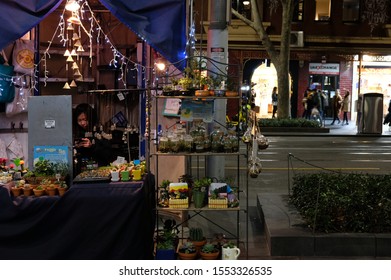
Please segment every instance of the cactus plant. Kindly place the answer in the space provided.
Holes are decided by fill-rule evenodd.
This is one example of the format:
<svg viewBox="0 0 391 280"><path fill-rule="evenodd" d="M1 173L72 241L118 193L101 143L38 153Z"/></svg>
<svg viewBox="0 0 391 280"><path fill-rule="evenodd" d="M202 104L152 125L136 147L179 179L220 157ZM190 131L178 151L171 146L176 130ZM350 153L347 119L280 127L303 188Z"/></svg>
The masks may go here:
<svg viewBox="0 0 391 280"><path fill-rule="evenodd" d="M201 241L205 239L205 237L204 237L202 228L190 228L189 235L189 239L193 241Z"/></svg>

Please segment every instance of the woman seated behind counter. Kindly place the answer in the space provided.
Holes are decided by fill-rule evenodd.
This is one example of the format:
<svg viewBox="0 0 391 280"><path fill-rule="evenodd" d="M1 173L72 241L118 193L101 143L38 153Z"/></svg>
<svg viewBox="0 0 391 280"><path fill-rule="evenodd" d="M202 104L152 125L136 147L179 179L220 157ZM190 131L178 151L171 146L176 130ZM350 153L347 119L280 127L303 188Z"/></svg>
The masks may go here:
<svg viewBox="0 0 391 280"><path fill-rule="evenodd" d="M82 171L85 161L94 161L100 166L108 166L112 160L112 154L110 141L101 137L96 137L95 132L92 125L96 124L96 114L92 107L89 104L83 103L77 106L74 111L73 124L74 122L74 147L76 150L76 157L77 161L74 172L74 176L78 174Z"/></svg>

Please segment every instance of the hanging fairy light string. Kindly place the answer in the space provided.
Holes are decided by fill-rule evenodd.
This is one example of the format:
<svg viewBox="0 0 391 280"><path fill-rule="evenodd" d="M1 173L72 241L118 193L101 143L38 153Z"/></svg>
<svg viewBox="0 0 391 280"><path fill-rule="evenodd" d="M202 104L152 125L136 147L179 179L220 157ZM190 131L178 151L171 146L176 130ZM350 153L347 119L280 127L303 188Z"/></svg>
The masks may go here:
<svg viewBox="0 0 391 280"><path fill-rule="evenodd" d="M93 50L93 41L95 30L96 32L96 43L99 44L101 40L106 44L108 44L112 52L113 56L108 65L117 69L121 72L120 73L118 80L123 82L124 87L126 88L126 69L146 72L146 67L128 58L119 51L110 40L108 35L103 30L96 18L94 13L89 5L87 0L75 1L80 7L77 11L72 11L71 16L67 21L65 18L66 9L65 6L60 17L59 23L40 60L35 66L35 80L39 80L39 74L38 67L40 64L43 68L43 78L44 86L46 86L49 74L47 60L51 58L50 54L50 50L55 39L57 37L65 48L71 39L67 35L68 31L73 30L73 25L77 25L79 30L79 41L81 40L81 34L86 34L89 40L88 44L89 52L90 67L92 67L93 57L94 59ZM84 50L80 42L74 42L74 46L80 43L77 50L79 52L84 51ZM84 25L83 21L88 21L89 27ZM34 87L36 90L36 83L34 83ZM75 65L73 63L72 68L74 69Z"/></svg>

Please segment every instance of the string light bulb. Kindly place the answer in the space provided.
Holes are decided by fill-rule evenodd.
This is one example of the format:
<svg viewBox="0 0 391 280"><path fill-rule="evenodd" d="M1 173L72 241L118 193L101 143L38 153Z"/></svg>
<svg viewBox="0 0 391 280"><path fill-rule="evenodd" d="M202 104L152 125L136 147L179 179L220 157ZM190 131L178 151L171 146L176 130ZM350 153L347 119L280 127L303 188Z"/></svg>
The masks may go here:
<svg viewBox="0 0 391 280"><path fill-rule="evenodd" d="M80 8L80 3L79 5L78 1L74 0L68 0L65 6L65 9L72 12L78 11Z"/></svg>

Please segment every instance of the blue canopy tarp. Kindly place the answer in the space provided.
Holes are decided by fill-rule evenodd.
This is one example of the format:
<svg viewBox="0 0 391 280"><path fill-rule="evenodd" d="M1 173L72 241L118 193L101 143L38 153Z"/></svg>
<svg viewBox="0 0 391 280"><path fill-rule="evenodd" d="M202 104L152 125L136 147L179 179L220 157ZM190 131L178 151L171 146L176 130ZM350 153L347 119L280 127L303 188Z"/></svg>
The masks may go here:
<svg viewBox="0 0 391 280"><path fill-rule="evenodd" d="M128 27L169 61L174 63L184 58L186 49L186 0L150 0L146 1L134 0L99 0L115 16ZM34 27L61 4L62 0L2 0L0 4L0 50L25 34Z"/></svg>

